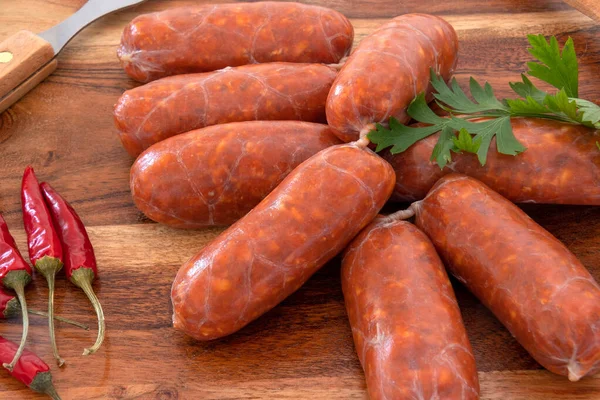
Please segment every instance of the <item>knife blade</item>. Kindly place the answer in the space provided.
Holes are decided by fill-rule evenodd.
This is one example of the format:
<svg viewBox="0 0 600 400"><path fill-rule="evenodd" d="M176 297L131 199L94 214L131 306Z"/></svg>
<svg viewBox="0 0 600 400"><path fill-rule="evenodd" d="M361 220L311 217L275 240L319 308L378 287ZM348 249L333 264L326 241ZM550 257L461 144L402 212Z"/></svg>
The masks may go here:
<svg viewBox="0 0 600 400"><path fill-rule="evenodd" d="M27 30L20 31L0 43L0 113L13 104L42 81L56 69L57 63L55 57L76 34L91 23L103 16L146 1L147 0L89 0L76 12L68 18L57 25L37 35Z"/></svg>
<svg viewBox="0 0 600 400"><path fill-rule="evenodd" d="M79 10L62 22L43 32L38 35L52 45L55 54L58 54L67 43L80 31L88 25L103 16L140 3L146 0L88 0Z"/></svg>

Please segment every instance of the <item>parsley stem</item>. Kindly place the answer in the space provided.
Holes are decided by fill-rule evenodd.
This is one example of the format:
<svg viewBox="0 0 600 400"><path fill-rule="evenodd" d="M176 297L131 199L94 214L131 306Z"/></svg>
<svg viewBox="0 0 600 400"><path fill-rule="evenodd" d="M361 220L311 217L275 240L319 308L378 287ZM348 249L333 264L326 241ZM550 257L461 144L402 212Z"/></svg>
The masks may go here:
<svg viewBox="0 0 600 400"><path fill-rule="evenodd" d="M555 120L570 123L576 124L580 124L579 122L575 121L568 117L554 114L546 114L524 113L520 113L512 112L506 116L515 117L525 117L546 119ZM502 115L494 113L484 113L480 114L476 114L457 117L458 118L466 120L469 120L481 118L497 118Z"/></svg>
<svg viewBox="0 0 600 400"><path fill-rule="evenodd" d="M555 120L563 122L571 123L576 124L580 124L579 122L572 119L568 117L555 114L543 114L523 113L511 113L511 117L524 117L537 118Z"/></svg>

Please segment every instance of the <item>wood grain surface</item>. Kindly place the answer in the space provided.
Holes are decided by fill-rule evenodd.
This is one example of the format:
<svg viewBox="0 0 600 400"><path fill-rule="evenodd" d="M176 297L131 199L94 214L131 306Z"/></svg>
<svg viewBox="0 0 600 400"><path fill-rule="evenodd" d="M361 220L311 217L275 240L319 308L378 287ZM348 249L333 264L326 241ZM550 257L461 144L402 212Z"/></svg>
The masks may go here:
<svg viewBox="0 0 600 400"><path fill-rule="evenodd" d="M596 0L565 0L566 3L577 9L586 15L600 22L600 3Z"/></svg>
<svg viewBox="0 0 600 400"><path fill-rule="evenodd" d="M60 276L57 283L56 308L59 314L94 326L89 333L58 322L58 346L67 364L61 371L53 364L45 319L33 316L28 347L51 363L57 389L67 399L367 399L364 378L355 354L339 282L339 260L333 260L297 292L279 306L238 333L211 343L197 343L171 328L170 284L179 266L220 231L178 231L151 223L133 205L128 188L128 175L132 160L122 148L112 122L112 107L123 91L136 85L120 68L115 52L124 25L138 14L201 1L150 1L98 21L79 34L59 55L57 71L0 116L0 211L4 214L22 250L26 250L19 201L20 178L25 165L33 164L40 179L47 180L73 204L88 227L99 261L100 279L94 284L107 316L107 338L102 349L93 356L81 357L82 350L95 340L95 316L83 293ZM594 100L600 99L600 25L559 0L436 1L432 0L312 0L308 2L330 6L350 16L356 30L356 43L391 16L409 12L428 12L442 16L454 25L460 37L460 58L457 77L463 86L470 75L489 81L501 96L509 94L508 81L517 80L529 59L525 34L557 35L561 42L572 35L581 61L580 96ZM600 375L573 384L540 368L490 313L457 283L453 281L479 367L483 400L516 400L600 399ZM600 208L527 205L524 209L572 250L600 280ZM0 0L0 41L23 28L39 33L67 17L86 1L82 0ZM0 399L38 399L26 387L0 371ZM37 277L27 292L28 303L39 310L46 306L45 280ZM0 334L16 341L21 336L20 319L0 322Z"/></svg>

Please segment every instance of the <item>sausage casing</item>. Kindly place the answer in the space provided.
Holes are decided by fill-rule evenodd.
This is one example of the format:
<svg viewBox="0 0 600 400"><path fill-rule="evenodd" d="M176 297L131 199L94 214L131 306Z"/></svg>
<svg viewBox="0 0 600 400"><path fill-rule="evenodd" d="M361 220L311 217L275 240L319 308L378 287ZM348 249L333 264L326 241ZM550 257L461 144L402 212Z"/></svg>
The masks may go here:
<svg viewBox="0 0 600 400"><path fill-rule="evenodd" d="M350 56L334 82L327 101L326 110L328 124L343 134L341 139L345 141L355 140L366 125L376 122L386 124L391 116L404 123L410 119L406 110L411 101L421 92L426 92L430 100L430 67L447 80L452 75L457 61L458 41L456 34L451 25L441 18L424 14L407 14L395 18L377 29L362 41Z"/></svg>
<svg viewBox="0 0 600 400"><path fill-rule="evenodd" d="M479 386L476 365L454 293L443 265L432 244L426 236L412 224L402 221L389 221L387 217L380 217L364 229L351 243L345 253L342 263L342 284L345 302L357 352L365 373L369 398L373 400L394 399L433 399L458 400L479 399Z"/></svg>
<svg viewBox="0 0 600 400"><path fill-rule="evenodd" d="M176 136L151 146L139 157L131 168L130 185L135 204L145 215L155 221L179 228L202 228L212 226L230 225L247 213L269 193L300 163L327 147L341 143L328 125L294 121L251 121L212 126Z"/></svg>
<svg viewBox="0 0 600 400"><path fill-rule="evenodd" d="M600 287L579 260L559 241L525 214L522 210L480 182L464 175L452 174L440 179L422 202L416 203L416 223L430 238L451 272L492 311L536 361L549 370L575 381L600 369Z"/></svg>
<svg viewBox="0 0 600 400"><path fill-rule="evenodd" d="M165 78L127 91L122 95L114 109L114 119L123 145L132 156L136 156L153 144L177 134L208 126L232 122L256 120L298 120L316 122L325 122L325 100L336 74L336 69L319 64L272 63L229 68L209 73L184 75Z"/></svg>
<svg viewBox="0 0 600 400"><path fill-rule="evenodd" d="M402 153L392 155L388 153L384 156L394 167L398 178L392 199L398 201L411 201L423 199L429 190L439 178L453 172L469 175L481 181L513 202L523 202L592 205L600 205L600 151L595 143L600 141L600 132L586 127L542 119L526 118L512 118L511 123L515 137L528 149L524 153L514 156L497 153L495 137L492 141L485 166L481 166L475 155L452 153L452 161L442 170L429 158L440 134L433 135L418 142Z"/></svg>
<svg viewBox="0 0 600 400"><path fill-rule="evenodd" d="M348 19L339 12L323 7L294 3L272 2L258 2L208 5L194 7L174 8L159 12L137 16L124 30L117 54L126 73L135 80L146 82L170 75L212 71L231 66L281 61L304 63L336 63L349 52L352 46L354 31Z"/></svg>
<svg viewBox="0 0 600 400"><path fill-rule="evenodd" d="M272 308L296 290L316 271L344 248L353 237L373 219L389 197L394 186L395 174L389 164L368 149L362 149L350 143L325 149L298 166L283 182L249 213L226 230L181 267L174 281L171 295L174 311L173 321L176 328L199 340L210 340L233 333Z"/></svg>

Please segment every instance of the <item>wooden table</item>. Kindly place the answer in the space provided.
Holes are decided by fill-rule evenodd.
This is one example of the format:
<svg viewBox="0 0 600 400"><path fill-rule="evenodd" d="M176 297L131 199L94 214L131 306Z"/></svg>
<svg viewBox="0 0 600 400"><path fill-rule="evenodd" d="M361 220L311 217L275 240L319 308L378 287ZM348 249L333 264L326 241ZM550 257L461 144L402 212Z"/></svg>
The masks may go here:
<svg viewBox="0 0 600 400"><path fill-rule="evenodd" d="M5 216L22 250L26 250L21 218L19 192L22 170L31 163L41 179L50 181L74 205L86 223L97 253L102 278L94 285L106 311L108 332L105 344L98 354L83 358L81 351L95 340L95 330L87 332L58 323L58 344L67 364L61 371L52 362L45 318L33 317L28 346L52 365L56 386L65 399L367 399L364 378L354 350L339 283L339 260L332 261L297 292L272 311L233 336L209 343L197 343L171 328L170 284L179 266L217 234L218 230L188 232L173 230L148 221L132 204L128 184L129 168L133 161L122 148L112 122L112 107L121 93L135 84L122 71L114 54L124 25L138 14L196 2L176 0L150 2L94 23L74 39L59 56L59 69L45 82L0 116L0 210ZM581 64L581 97L600 99L600 26L558 0L435 1L431 0L333 0L317 2L340 10L353 20L357 42L389 17L408 12L431 12L445 17L457 29L461 42L458 80L464 85L469 75L490 81L500 96L508 95L508 80L516 80L530 58L526 50L526 33L574 37ZM483 399L517 400L600 399L600 376L571 383L540 368L483 306L459 285L454 284L480 372ZM600 280L600 207L526 206L525 210L569 247ZM83 4L85 0L2 0L0 20L0 40L24 27L39 32L59 22ZM60 276L57 283L56 310L61 315L94 325L95 316L83 293ZM38 399L20 383L0 373L0 399ZM39 276L27 292L28 302L38 310L46 306L45 281ZM20 319L0 323L0 334L17 341L21 334Z"/></svg>

